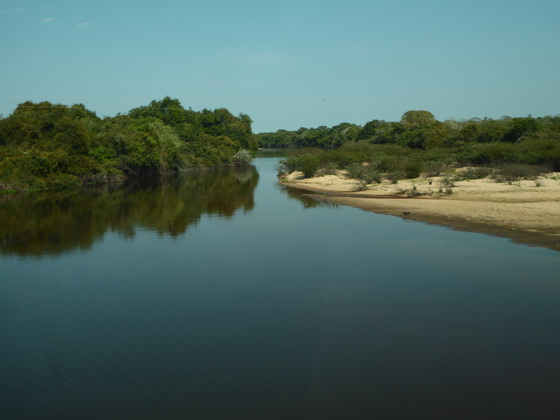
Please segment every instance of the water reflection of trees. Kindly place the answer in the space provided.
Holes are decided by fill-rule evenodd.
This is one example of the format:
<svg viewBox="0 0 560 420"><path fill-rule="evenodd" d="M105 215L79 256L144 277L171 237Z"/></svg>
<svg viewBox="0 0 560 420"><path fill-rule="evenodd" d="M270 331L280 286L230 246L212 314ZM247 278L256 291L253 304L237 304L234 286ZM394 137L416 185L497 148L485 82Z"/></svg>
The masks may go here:
<svg viewBox="0 0 560 420"><path fill-rule="evenodd" d="M292 188L288 186L283 186L282 190L289 198L294 199L298 201L302 204L304 209L319 207L337 207L338 204L327 201L321 198L320 194L313 194L304 192L298 189Z"/></svg>
<svg viewBox="0 0 560 420"><path fill-rule="evenodd" d="M258 174L253 166L244 168L224 168L131 182L119 186L109 185L75 193L54 193L11 197L0 203L0 253L24 256L56 255L76 249L87 250L109 230L128 238L134 236L138 228L153 230L163 235L177 236L184 234L189 226L197 223L204 214L231 217L239 208L249 212L254 207L253 194L258 181Z"/></svg>

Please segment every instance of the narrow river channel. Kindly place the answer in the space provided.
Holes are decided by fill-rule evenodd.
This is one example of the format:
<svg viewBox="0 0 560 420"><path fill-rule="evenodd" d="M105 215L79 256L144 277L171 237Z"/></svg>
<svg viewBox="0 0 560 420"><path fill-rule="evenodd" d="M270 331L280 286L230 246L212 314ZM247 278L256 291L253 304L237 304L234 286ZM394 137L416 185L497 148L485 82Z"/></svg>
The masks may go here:
<svg viewBox="0 0 560 420"><path fill-rule="evenodd" d="M205 171L121 186L103 186L78 194L52 194L13 198L0 203L0 419L136 419L557 419L560 413L560 253L543 248L520 245L499 237L464 232L318 202L276 185L276 157L258 157L251 168Z"/></svg>

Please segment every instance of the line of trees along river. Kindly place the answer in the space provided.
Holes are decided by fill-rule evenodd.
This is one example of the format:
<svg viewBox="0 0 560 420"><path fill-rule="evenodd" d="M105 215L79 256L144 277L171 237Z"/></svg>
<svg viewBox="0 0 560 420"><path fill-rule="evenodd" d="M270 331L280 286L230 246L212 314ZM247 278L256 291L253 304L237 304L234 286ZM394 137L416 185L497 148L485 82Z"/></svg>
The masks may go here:
<svg viewBox="0 0 560 420"><path fill-rule="evenodd" d="M284 171L301 170L308 178L321 169L324 173L335 169L346 169L352 178L364 178L369 182L386 177L393 179L414 178L425 172L438 173L452 166L487 166L490 170L482 173L502 173L509 178L530 178L541 172L560 171L560 117L525 118L473 119L466 121L437 121L429 111L407 111L399 122L370 121L362 127L344 122L334 127L302 128L296 131L279 130L274 133L261 133L257 135L261 147L300 149L285 161ZM355 173L363 172L362 163L369 163L369 174Z"/></svg>
<svg viewBox="0 0 560 420"><path fill-rule="evenodd" d="M149 105L132 109L128 114L101 118L81 105L68 106L43 102L37 103L27 102L20 104L10 116L0 120L0 190L21 190L72 187L86 183L100 183L129 176L146 175L178 171L196 167L212 167L236 164L234 156L243 149L253 153L257 148L257 141L251 129L252 121L248 115L242 114L236 117L226 109L194 111L183 107L177 99L166 97L159 101L154 100Z"/></svg>
<svg viewBox="0 0 560 420"><path fill-rule="evenodd" d="M477 143L514 143L524 140L560 140L560 116L532 117L514 118L505 116L498 120L486 118L482 119L476 118L461 121L455 120L438 121L431 112L423 110L412 110L404 113L400 121L392 122L374 119L362 126L345 122L332 127L301 128L295 131L281 130L256 134L260 146L268 148L303 147L336 148L350 142L363 141L374 144L395 144L414 148L427 149L441 147L454 147Z"/></svg>

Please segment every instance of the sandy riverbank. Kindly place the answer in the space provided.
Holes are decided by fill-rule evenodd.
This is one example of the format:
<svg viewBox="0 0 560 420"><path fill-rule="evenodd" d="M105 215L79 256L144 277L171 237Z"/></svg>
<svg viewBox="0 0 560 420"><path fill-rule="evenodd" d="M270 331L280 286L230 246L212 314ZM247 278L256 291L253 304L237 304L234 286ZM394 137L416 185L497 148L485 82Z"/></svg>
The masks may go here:
<svg viewBox="0 0 560 420"><path fill-rule="evenodd" d="M358 181L345 178L342 171L337 174L305 179L297 171L280 180L282 185L308 192L315 198L379 213L388 214L419 221L442 225L461 230L479 232L508 237L517 242L544 246L560 251L560 173L551 173L534 180L523 180L510 183L499 183L490 178L474 180L451 181L441 177L421 177L413 180L399 181L396 185L387 180L377 184L363 185Z"/></svg>

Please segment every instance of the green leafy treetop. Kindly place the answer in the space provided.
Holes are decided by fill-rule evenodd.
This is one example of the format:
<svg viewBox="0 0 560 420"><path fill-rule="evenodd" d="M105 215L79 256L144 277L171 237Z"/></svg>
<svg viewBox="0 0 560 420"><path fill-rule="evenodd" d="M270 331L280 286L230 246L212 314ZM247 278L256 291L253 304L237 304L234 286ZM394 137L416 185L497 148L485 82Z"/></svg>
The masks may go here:
<svg viewBox="0 0 560 420"><path fill-rule="evenodd" d="M416 111L412 110L404 113L401 119L401 123L406 130L416 130L422 128L428 127L437 121L434 116L431 112L422 110Z"/></svg>
<svg viewBox="0 0 560 420"><path fill-rule="evenodd" d="M67 106L48 102L33 103L27 102L20 104L10 116L0 120L0 190L18 190L74 187L86 182L103 182L139 174L155 174L202 166L220 166L235 164L234 156L241 150L247 150L250 155L257 149L257 140L251 130L251 120L245 113L235 117L227 109L205 110L198 112L183 107L179 100L166 97L160 101L152 101L149 105L132 109L127 115L120 115L101 119L82 105Z"/></svg>

